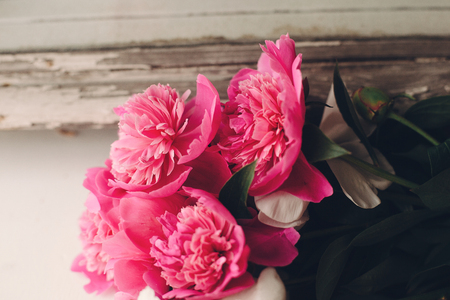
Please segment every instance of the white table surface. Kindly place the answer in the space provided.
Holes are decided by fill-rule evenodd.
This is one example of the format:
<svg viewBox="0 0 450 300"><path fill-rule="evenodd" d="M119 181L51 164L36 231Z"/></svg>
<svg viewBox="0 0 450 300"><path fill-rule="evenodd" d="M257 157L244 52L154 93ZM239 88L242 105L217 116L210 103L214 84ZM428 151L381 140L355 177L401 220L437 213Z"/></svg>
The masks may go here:
<svg viewBox="0 0 450 300"><path fill-rule="evenodd" d="M88 281L82 274L70 272L70 267L73 259L81 250L81 245L78 239L79 232L78 219L84 208L84 202L88 192L82 186L86 169L91 167L102 166L109 153L109 146L116 138L116 130L83 130L76 136L66 136L53 131L8 131L0 132L0 193L2 208L0 212L0 299L16 300L62 300L113 299L113 293L98 296L86 294L83 287Z"/></svg>

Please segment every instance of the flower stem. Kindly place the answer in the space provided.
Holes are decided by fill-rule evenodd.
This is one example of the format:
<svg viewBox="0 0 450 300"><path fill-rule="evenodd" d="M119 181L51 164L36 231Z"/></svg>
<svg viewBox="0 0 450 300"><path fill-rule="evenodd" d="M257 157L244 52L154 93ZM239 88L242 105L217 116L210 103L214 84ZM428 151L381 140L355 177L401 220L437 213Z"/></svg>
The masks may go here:
<svg viewBox="0 0 450 300"><path fill-rule="evenodd" d="M401 116L398 115L391 111L387 114L387 117L397 121L410 128L415 131L430 142L432 144L435 146L439 145L440 143L420 128Z"/></svg>
<svg viewBox="0 0 450 300"><path fill-rule="evenodd" d="M402 98L407 98L413 101L417 101L417 99L410 95L405 93L400 93L402 94L399 94L393 97L393 99Z"/></svg>
<svg viewBox="0 0 450 300"><path fill-rule="evenodd" d="M375 175L411 189L417 188L419 185L390 173L380 168L366 162L351 155L345 155L338 157L369 172Z"/></svg>

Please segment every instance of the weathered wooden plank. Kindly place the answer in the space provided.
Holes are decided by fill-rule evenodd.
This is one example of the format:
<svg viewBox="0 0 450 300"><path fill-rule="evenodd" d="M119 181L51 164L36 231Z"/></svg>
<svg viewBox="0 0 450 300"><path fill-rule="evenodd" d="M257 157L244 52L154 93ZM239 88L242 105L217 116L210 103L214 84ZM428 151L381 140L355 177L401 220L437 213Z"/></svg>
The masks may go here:
<svg viewBox="0 0 450 300"><path fill-rule="evenodd" d="M257 44L240 44L196 45L175 47L118 49L95 51L0 54L0 129L69 128L112 126L118 120L111 108L124 103L132 93L140 92L151 84L168 83L181 92L190 88L195 96L195 81L198 74L202 73L210 79L218 90L222 99L226 99L226 89L231 78L239 69L246 67L254 68L261 51ZM362 85L379 86L392 95L407 91L417 93L418 99L450 92L450 39L422 39L357 40L302 42L297 43L297 50L303 53L303 75L308 77L311 88L311 99L325 99L331 84L334 62L338 58L342 75L349 89L353 90Z"/></svg>
<svg viewBox="0 0 450 300"><path fill-rule="evenodd" d="M167 1L135 0L131 1L109 0L84 1L54 0L2 0L0 4L0 51L21 51L66 49L84 49L122 45L129 46L134 45L141 46L159 42L172 44L204 42L213 42L218 39L235 40L246 40L250 37L258 39L265 38L275 38L288 32L297 38L364 37L411 36L423 35L450 36L450 2L445 0L413 1L402 0L392 1L347 0L343 1L322 0L312 1L286 1L256 0L246 1L232 0L204 1L200 0L190 1L177 0Z"/></svg>

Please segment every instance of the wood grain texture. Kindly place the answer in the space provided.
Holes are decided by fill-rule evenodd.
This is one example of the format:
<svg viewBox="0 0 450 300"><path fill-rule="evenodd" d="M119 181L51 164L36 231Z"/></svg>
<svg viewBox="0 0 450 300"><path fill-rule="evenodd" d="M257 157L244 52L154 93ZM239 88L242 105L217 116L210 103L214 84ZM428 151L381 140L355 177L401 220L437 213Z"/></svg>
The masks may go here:
<svg viewBox="0 0 450 300"><path fill-rule="evenodd" d="M75 129L89 127L99 128L115 126L117 119L111 108L124 103L132 93L141 92L150 85L158 83L169 84L181 92L191 88L193 96L196 90L195 79L200 72L210 79L218 90L222 100L226 100L226 90L230 79L239 70L246 67L255 68L261 51L257 43L225 43L221 44L190 45L167 47L113 49L109 50L65 52L45 52L10 54L0 54L0 130L19 129L50 128ZM303 53L302 76L307 76L311 87L310 100L325 100L330 88L335 60L339 61L341 74L350 91L364 85L378 86L392 95L407 91L421 98L450 93L450 38L331 40L317 41L304 41L296 43L297 51Z"/></svg>
<svg viewBox="0 0 450 300"><path fill-rule="evenodd" d="M0 51L37 51L69 49L89 49L102 47L155 45L155 43L172 44L206 42L211 43L218 39L227 40L240 40L268 38L273 39L288 32L294 37L301 39L341 37L360 38L365 37L414 36L450 36L450 2L446 0L399 0L393 1L347 0L343 1L323 0L310 1L300 0L275 1L269 0L216 0L212 1L196 0L185 1L181 0L162 1L148 0L82 0L78 1L62 0L0 0Z"/></svg>

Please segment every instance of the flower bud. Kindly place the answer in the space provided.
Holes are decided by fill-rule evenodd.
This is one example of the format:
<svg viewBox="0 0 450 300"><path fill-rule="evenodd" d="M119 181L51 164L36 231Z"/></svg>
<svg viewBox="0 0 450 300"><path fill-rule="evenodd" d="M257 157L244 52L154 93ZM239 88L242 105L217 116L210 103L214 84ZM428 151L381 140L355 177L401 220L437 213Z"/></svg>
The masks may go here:
<svg viewBox="0 0 450 300"><path fill-rule="evenodd" d="M391 100L384 92L377 88L371 87L361 87L353 93L352 98L355 107L360 116L369 121L376 123L380 123L385 117L390 108L391 104Z"/></svg>

